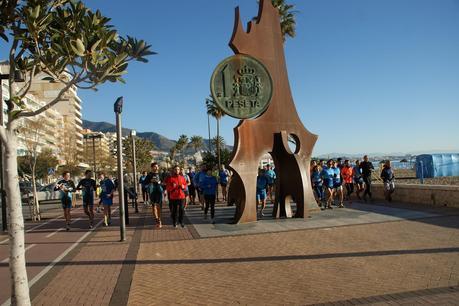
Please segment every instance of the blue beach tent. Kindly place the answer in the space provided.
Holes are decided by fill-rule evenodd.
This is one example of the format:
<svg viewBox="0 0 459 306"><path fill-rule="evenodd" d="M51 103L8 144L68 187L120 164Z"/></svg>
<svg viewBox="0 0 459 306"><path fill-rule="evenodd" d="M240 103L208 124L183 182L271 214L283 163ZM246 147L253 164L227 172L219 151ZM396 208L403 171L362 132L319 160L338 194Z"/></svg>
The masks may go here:
<svg viewBox="0 0 459 306"><path fill-rule="evenodd" d="M423 154L416 157L416 174L417 178L431 178L436 177L455 176L459 176L459 153L451 153L449 154L446 153L442 154Z"/></svg>

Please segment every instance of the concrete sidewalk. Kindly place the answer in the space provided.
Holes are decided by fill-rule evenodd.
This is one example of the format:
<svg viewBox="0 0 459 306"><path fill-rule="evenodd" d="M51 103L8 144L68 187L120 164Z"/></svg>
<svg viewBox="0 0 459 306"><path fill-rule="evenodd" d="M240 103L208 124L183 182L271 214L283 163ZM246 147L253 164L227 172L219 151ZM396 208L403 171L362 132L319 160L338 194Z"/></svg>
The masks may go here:
<svg viewBox="0 0 459 306"><path fill-rule="evenodd" d="M230 304L292 304L297 305L325 303L346 304L416 304L457 305L459 298L459 209L417 209L410 206L354 203L350 208L319 212L307 220L264 220L255 224L241 226L226 224L232 208L221 205L217 207L217 225L204 220L199 207L187 208L188 223L184 229L171 227L166 204L164 208L165 226L159 230L154 227L150 209L141 210L141 214L132 214L126 242L119 242L119 231L117 223L108 228L100 227L79 243L75 249L60 260L48 273L32 286L31 293L34 305L150 305L177 304L191 305ZM39 261L29 261L29 268L47 264Z"/></svg>

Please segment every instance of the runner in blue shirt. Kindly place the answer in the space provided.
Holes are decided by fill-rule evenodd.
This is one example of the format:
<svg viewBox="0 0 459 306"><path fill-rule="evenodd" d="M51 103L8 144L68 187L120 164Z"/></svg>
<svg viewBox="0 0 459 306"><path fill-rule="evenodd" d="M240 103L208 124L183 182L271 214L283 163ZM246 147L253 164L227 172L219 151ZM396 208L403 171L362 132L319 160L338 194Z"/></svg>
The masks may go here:
<svg viewBox="0 0 459 306"><path fill-rule="evenodd" d="M333 161L334 160L328 160L326 166L324 166L321 172L321 176L323 180L324 186L326 189L328 197L327 196L326 205L327 206L323 208L327 208L332 209L331 203L333 202L334 196L334 189L333 178L335 173L333 167L332 169Z"/></svg>
<svg viewBox="0 0 459 306"><path fill-rule="evenodd" d="M216 195L218 186L218 183L216 177L212 175L212 169L209 168L200 183L200 187L202 191L205 200L204 219L207 219L207 214L210 206L212 224L214 224L215 210Z"/></svg>
<svg viewBox="0 0 459 306"><path fill-rule="evenodd" d="M101 189L100 198L104 207L104 225L107 226L111 224L111 207L113 204L113 196L115 188L115 186L113 182L108 178L106 178L104 173L103 172L99 174L100 184Z"/></svg>
<svg viewBox="0 0 459 306"><path fill-rule="evenodd" d="M344 198L342 183L341 175L341 171L338 164L336 164L333 160L332 164L333 174L333 186L335 194L335 196L339 196L339 200L340 202L339 206L340 208L344 207L344 206L343 202Z"/></svg>
<svg viewBox="0 0 459 306"><path fill-rule="evenodd" d="M273 203L273 195L275 182L276 178L276 174L275 172L270 165L267 165L265 175L267 176L268 182L267 190L269 198Z"/></svg>
<svg viewBox="0 0 459 306"><path fill-rule="evenodd" d="M223 201L226 202L227 200L227 189L228 181L230 173L229 172L225 167L224 165L221 165L221 168L219 172L219 182L222 188ZM218 200L218 192L217 194L217 202Z"/></svg>
<svg viewBox="0 0 459 306"><path fill-rule="evenodd" d="M146 188L149 183L147 181L146 183L147 171L144 171L140 177L139 180L139 184L141 185L142 195L143 201L145 205L148 200L148 193L146 189Z"/></svg>
<svg viewBox="0 0 459 306"><path fill-rule="evenodd" d="M317 198L316 199L318 206L322 208L322 202L324 199L323 179L322 178L320 169L318 165L314 165L312 169L311 178L311 182Z"/></svg>
<svg viewBox="0 0 459 306"><path fill-rule="evenodd" d="M89 227L93 229L94 211L93 209L94 205L94 193L97 189L96 185L96 181L92 177L92 170L85 170L85 178L79 181L78 186L77 184L76 190L82 190L83 204L84 212L89 218L90 223Z"/></svg>
<svg viewBox="0 0 459 306"><path fill-rule="evenodd" d="M258 211L259 204L261 206L260 213L259 212L260 217L264 217L264 210L266 206L267 191L269 184L269 178L266 174L266 171L263 169L259 169L259 172L257 178L256 192L257 210Z"/></svg>
<svg viewBox="0 0 459 306"><path fill-rule="evenodd" d="M194 184L198 195L198 199L200 203L202 211L203 209L204 211L204 199L201 188L200 189L200 184L206 174L206 168L203 164L201 167L201 170L195 174L194 179Z"/></svg>
<svg viewBox="0 0 459 306"><path fill-rule="evenodd" d="M196 174L193 167L189 167L188 171L188 175L190 179L191 183L188 187L189 189L189 193L190 203L191 205L195 205L196 192L195 181L194 177L195 179Z"/></svg>

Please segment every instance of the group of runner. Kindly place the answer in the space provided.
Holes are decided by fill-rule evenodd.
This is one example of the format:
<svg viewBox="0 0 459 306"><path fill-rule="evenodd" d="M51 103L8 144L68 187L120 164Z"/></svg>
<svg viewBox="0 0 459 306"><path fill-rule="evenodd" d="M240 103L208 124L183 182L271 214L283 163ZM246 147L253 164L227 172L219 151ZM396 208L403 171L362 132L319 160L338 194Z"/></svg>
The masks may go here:
<svg viewBox="0 0 459 306"><path fill-rule="evenodd" d="M158 163L153 162L151 166L151 171L142 173L139 182L144 203L152 208L152 214L157 228L162 228L162 206L166 199L169 205L170 216L174 227L180 226L184 228L184 211L188 204L195 205L200 205L206 220L210 209L211 222L215 224L215 205L218 200L219 190L218 185L221 187L222 201L227 202L227 189L232 173L223 166L217 171L204 165L196 172L193 166L186 170L177 165L172 168L170 172L160 170ZM371 177L374 167L365 154L363 161L357 160L352 164L348 159L327 160L312 160L310 177L317 203L321 209L332 209L334 203L338 199L338 207L344 207L344 201L350 199L355 190L358 200L362 191L364 200L372 197L371 186ZM66 223L66 229L69 230L71 222L72 194L78 190L82 191L84 213L89 217L89 227L94 228L94 205L96 192L100 186L99 203L103 205L104 218L103 222L105 226L111 225L111 207L113 203L113 195L116 188L114 182L103 173L99 173L98 182L92 178L93 174L92 170L87 170L83 179L75 186L68 171L63 172L61 179L55 184L55 190L61 192L61 201ZM257 213L263 218L267 199L273 200L274 188L277 174L269 164L259 169L256 184L256 191ZM381 173L384 184L386 199L391 200L391 195L394 190L394 174L387 160Z"/></svg>
<svg viewBox="0 0 459 306"><path fill-rule="evenodd" d="M98 187L100 187L99 200L99 205L102 204L104 208L104 225L108 227L111 223L111 207L113 203L113 194L115 190L115 183L103 173L99 173L99 180L98 184L92 177L94 173L90 170L85 171L85 176L75 187L75 184L71 178L71 174L67 171L63 172L62 177L55 185L54 191L60 191L60 197L66 223L66 231L70 230L71 218L71 209L73 206L73 193L78 190L82 191L83 206L85 214L89 217L89 228L93 228L94 224L94 208L95 194Z"/></svg>
<svg viewBox="0 0 459 306"><path fill-rule="evenodd" d="M212 223L215 223L215 204L218 199L218 185L221 186L223 202L227 200L227 187L230 177L230 172L222 165L218 173L214 173L212 167L202 166L200 172L195 172L194 168L190 167L186 170L178 166L173 167L171 172L164 171L160 172L158 163L151 163L151 173L143 172L139 180L142 191L143 201L152 207L152 212L157 228L162 228L162 221L161 212L163 203L167 198L172 221L174 227L180 226L184 228L184 211L188 204L194 205L199 204L204 212L204 219L207 219L209 209Z"/></svg>
<svg viewBox="0 0 459 306"><path fill-rule="evenodd" d="M336 200L338 200L338 207L343 208L345 200L351 200L351 196L355 191L358 199L362 199L360 195L363 191L363 198L365 202L372 199L371 185L372 181L371 176L375 169L366 154L362 160L355 160L353 165L349 159L343 161L340 157L336 161L332 159L327 161L321 160L312 160L310 169L311 173L311 181L316 200L321 209L332 209ZM392 201L391 195L394 191L395 187L394 182L394 173L391 167L390 161L386 161L381 172L381 177L384 183L384 187L386 199Z"/></svg>

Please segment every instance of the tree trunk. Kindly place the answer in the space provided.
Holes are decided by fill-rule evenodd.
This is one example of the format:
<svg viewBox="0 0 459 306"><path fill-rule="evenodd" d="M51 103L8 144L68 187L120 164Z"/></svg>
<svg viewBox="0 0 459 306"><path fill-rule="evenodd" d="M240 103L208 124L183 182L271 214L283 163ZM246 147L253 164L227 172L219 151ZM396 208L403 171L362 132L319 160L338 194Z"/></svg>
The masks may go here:
<svg viewBox="0 0 459 306"><path fill-rule="evenodd" d="M36 178L36 173L35 175L36 169L36 164L35 166L36 161L35 160L32 170L32 177L33 197L33 201L34 213L33 220L36 221L40 221L41 219L39 204L37 197Z"/></svg>
<svg viewBox="0 0 459 306"><path fill-rule="evenodd" d="M220 170L221 164L220 144L219 131L219 118L217 118L217 139L216 143L217 147L218 166L218 171Z"/></svg>
<svg viewBox="0 0 459 306"><path fill-rule="evenodd" d="M11 282L11 305L30 305L29 289L25 257L25 246L24 223L21 199L18 181L17 154L17 138L12 130L1 127L3 142L5 150L4 163L5 188L8 206L9 236L9 263Z"/></svg>

